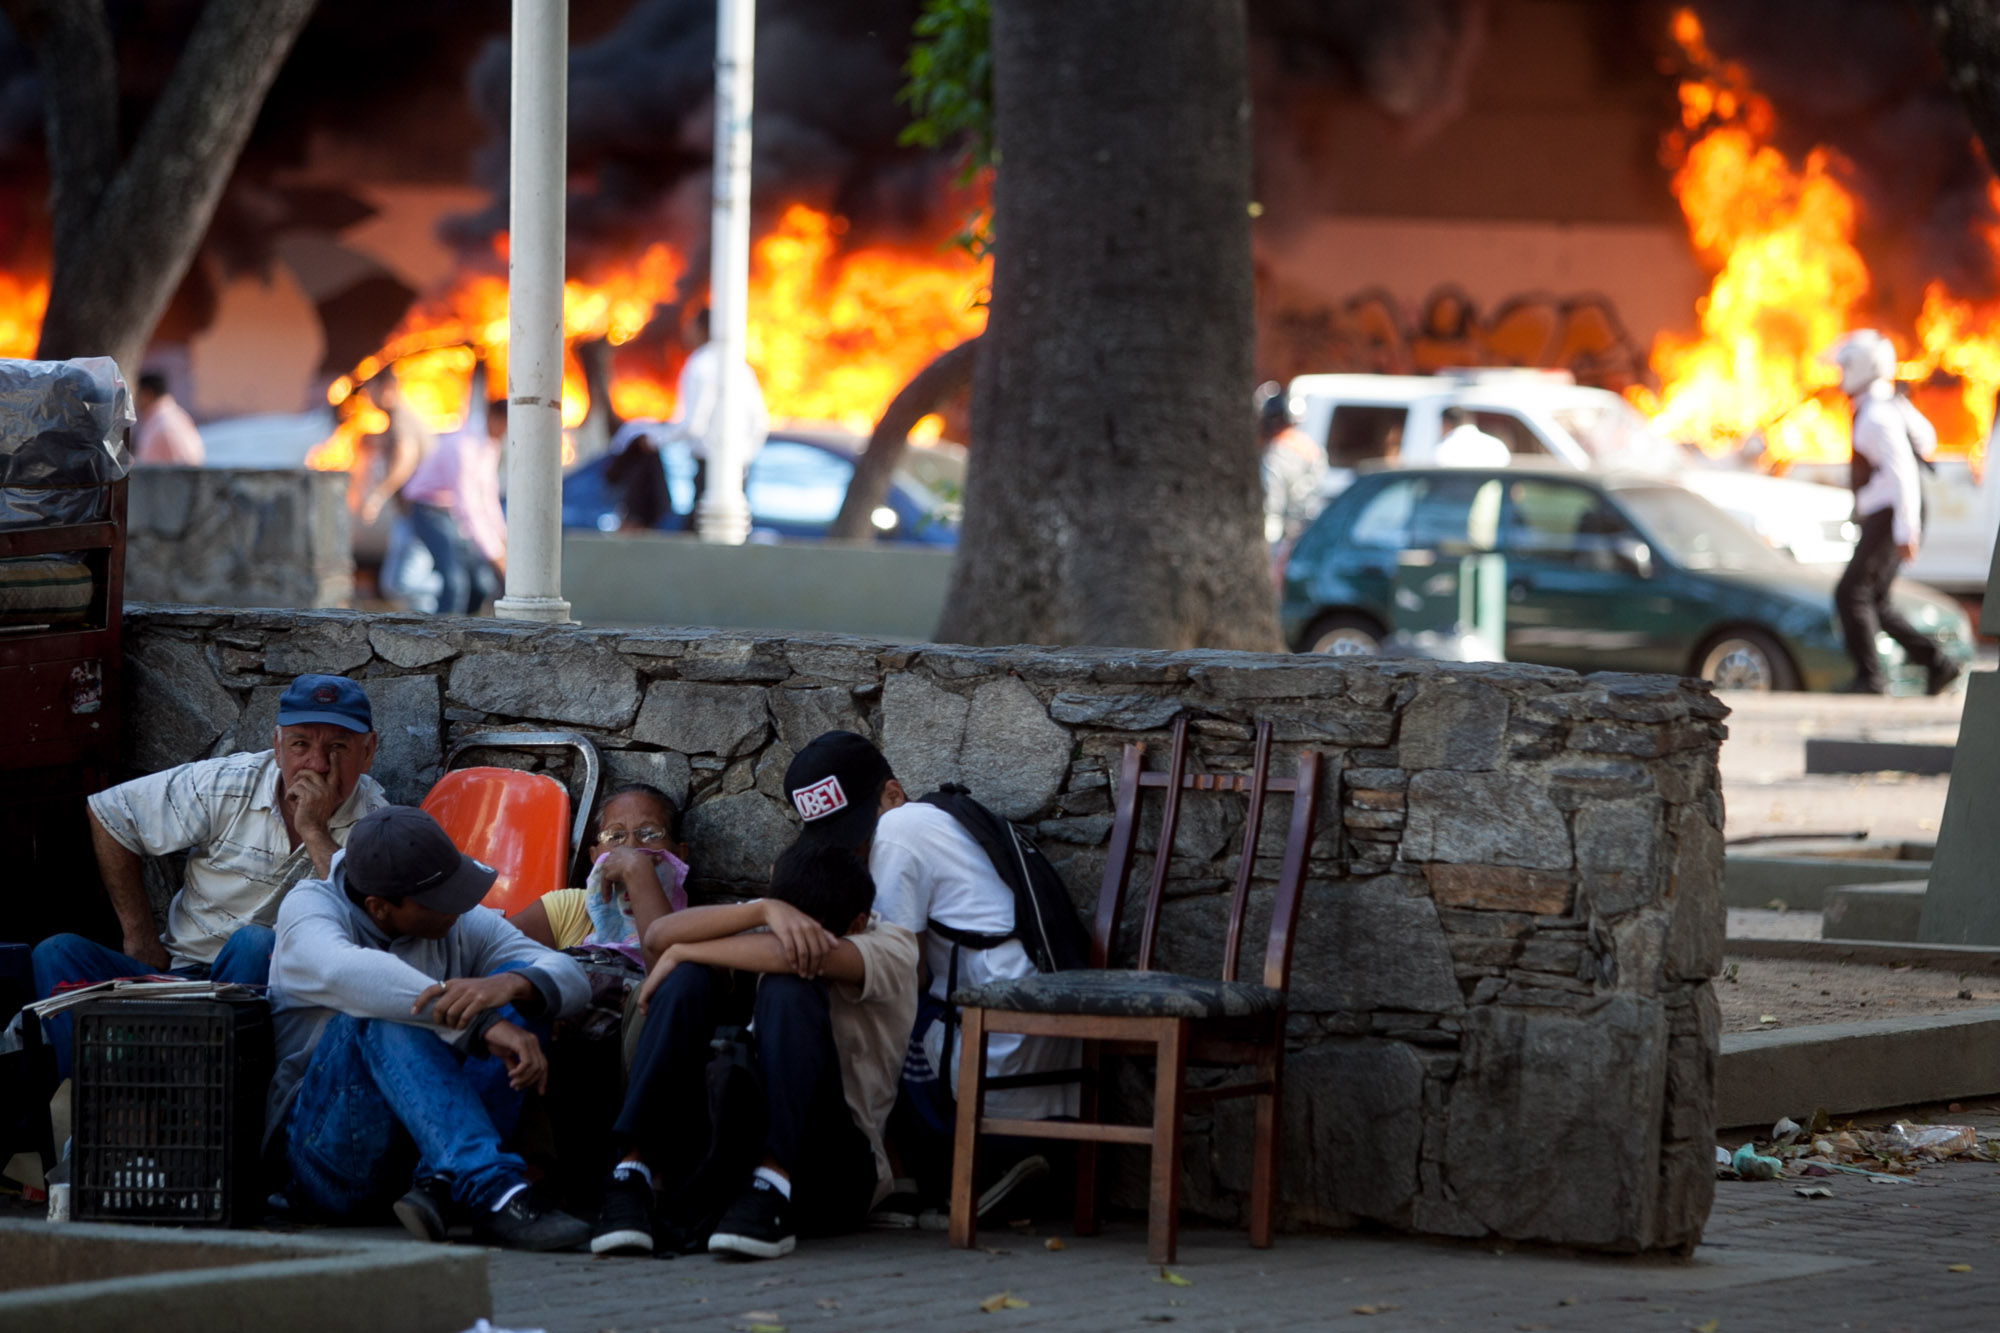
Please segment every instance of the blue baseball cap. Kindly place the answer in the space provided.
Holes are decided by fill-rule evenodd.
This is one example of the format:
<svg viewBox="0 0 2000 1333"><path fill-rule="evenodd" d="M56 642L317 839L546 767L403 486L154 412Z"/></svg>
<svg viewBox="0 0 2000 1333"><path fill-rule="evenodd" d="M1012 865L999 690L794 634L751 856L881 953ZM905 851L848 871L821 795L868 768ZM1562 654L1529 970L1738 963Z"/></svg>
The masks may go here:
<svg viewBox="0 0 2000 1333"><path fill-rule="evenodd" d="M276 722L279 727L315 723L330 724L363 734L372 732L372 710L367 696L356 682L342 676L309 674L298 676L280 697Z"/></svg>

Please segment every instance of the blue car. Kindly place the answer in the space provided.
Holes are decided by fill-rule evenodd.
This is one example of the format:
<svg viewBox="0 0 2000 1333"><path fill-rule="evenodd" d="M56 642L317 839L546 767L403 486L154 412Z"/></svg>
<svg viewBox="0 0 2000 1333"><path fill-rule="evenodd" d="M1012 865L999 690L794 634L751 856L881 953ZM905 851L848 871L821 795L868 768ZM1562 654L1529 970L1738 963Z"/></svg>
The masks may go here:
<svg viewBox="0 0 2000 1333"><path fill-rule="evenodd" d="M745 484L754 540L822 537L839 511L865 441L838 431L774 430L748 469ZM872 517L879 541L953 547L958 541L960 511L957 499L963 479L963 453L954 446L912 446L893 477L885 500ZM565 475L562 487L562 526L612 532L619 526L617 492L605 477L613 455L603 455L576 465ZM693 502L694 462L685 444L661 429L648 432L659 450L672 508L655 526L659 531L687 530Z"/></svg>

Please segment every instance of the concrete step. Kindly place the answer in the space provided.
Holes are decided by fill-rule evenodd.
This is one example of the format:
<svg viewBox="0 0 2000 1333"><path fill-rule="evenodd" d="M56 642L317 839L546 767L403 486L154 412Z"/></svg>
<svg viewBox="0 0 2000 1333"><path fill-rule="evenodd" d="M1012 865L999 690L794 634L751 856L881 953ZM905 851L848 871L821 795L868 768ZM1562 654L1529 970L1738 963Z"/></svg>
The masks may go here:
<svg viewBox="0 0 2000 1333"><path fill-rule="evenodd" d="M2000 1094L2000 1005L1953 1015L1912 1017L1727 1034L1722 1039L1716 1086L1718 1128L1768 1127L1783 1115L1802 1120L1818 1106L1837 1115Z"/></svg>
<svg viewBox="0 0 2000 1333"><path fill-rule="evenodd" d="M1890 771L1921 775L1942 775L1951 772L1955 744L1910 741L1838 738L1808 738L1805 743L1805 773L1810 774L1852 774Z"/></svg>
<svg viewBox="0 0 2000 1333"><path fill-rule="evenodd" d="M1793 909L1821 909L1824 905L1824 895L1830 887L1848 884L1877 884L1894 881L1921 881L1929 879L1933 843L1831 839L1755 841L1729 847L1725 852L1723 896L1726 907L1761 908L1776 899Z"/></svg>
<svg viewBox="0 0 2000 1333"><path fill-rule="evenodd" d="M1891 942L1912 942L1917 941L1927 886L1926 880L1842 885L1825 889L1822 900L1822 939Z"/></svg>

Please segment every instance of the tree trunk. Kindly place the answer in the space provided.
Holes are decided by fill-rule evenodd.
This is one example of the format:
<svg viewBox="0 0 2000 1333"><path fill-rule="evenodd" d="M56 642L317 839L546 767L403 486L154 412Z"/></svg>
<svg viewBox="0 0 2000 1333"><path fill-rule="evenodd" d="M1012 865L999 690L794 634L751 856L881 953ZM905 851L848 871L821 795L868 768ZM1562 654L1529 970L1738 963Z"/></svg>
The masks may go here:
<svg viewBox="0 0 2000 1333"><path fill-rule="evenodd" d="M990 317L975 372L966 519L939 639L977 643L1039 642L1162 647L1277 648L1274 595L1264 543L1252 409L1252 275L1249 242L1249 137L1244 13L1241 0L1001 0L993 6L991 33L999 172L995 192L996 259Z"/></svg>
<svg viewBox="0 0 2000 1333"><path fill-rule="evenodd" d="M873 537L872 512L885 501L892 476L906 448L908 434L918 421L936 410L970 383L980 338L976 336L940 354L901 389L882 414L855 469L840 510L827 534L830 539L863 540Z"/></svg>
<svg viewBox="0 0 2000 1333"><path fill-rule="evenodd" d="M2000 172L2000 11L1988 0L1934 0L1917 8L1927 18L1949 82L1963 104L1993 169Z"/></svg>
<svg viewBox="0 0 2000 1333"><path fill-rule="evenodd" d="M111 38L102 0L4 0L3 8L33 52L43 85L52 191L53 253L49 300L37 354L49 359L88 355L113 355L130 379L157 323L191 263L271 83L314 7L314 0L208 0L128 155L119 153L117 83Z"/></svg>

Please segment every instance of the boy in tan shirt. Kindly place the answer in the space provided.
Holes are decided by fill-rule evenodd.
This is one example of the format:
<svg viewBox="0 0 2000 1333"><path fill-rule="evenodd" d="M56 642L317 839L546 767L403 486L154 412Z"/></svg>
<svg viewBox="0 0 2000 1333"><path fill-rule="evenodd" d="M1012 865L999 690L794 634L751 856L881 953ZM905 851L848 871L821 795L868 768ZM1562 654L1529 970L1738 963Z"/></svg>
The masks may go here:
<svg viewBox="0 0 2000 1333"><path fill-rule="evenodd" d="M917 999L917 940L913 933L872 917L873 880L851 848L802 837L774 865L770 897L749 903L687 909L655 921L646 933L647 953L658 958L640 994L646 1017L615 1132L624 1153L608 1184L590 1249L599 1254L653 1252L655 1189L672 1192L692 1179L711 1140L704 1070L719 1017L719 981L727 969L759 973L753 1020L768 1117L763 1160L706 1241L710 1252L774 1259L793 1250L798 1232L825 1234L854 1228L891 1186L882 1133L895 1099Z"/></svg>

